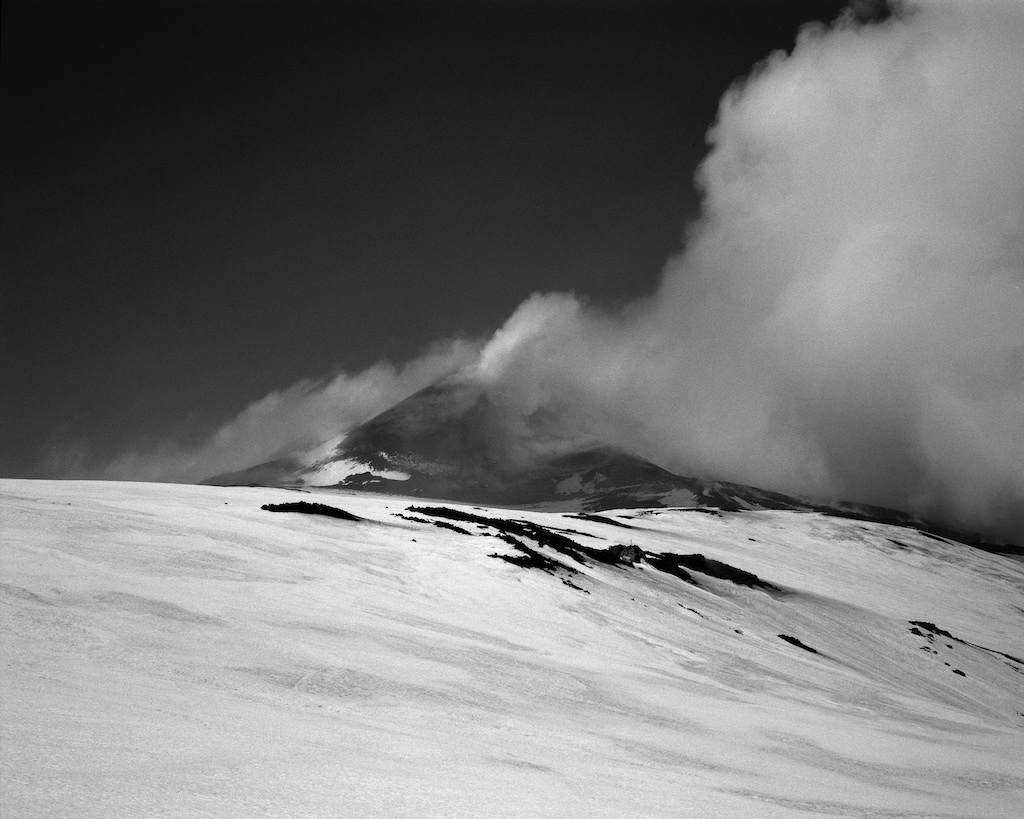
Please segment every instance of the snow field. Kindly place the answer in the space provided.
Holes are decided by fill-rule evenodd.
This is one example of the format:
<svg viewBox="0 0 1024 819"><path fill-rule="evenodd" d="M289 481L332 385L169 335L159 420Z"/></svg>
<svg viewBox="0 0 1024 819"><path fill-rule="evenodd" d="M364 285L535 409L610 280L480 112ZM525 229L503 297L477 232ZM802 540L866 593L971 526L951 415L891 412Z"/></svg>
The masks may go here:
<svg viewBox="0 0 1024 819"><path fill-rule="evenodd" d="M894 527L782 511L713 515L684 511L603 513L634 527L628 530L548 512L474 511L483 516L530 519L597 548L630 541L648 552L701 553L757 574L785 591L778 595L697 574L698 587L650 567L581 566L546 548L540 551L581 571L568 587L556 576L491 558L511 547L467 524L474 536L397 518L413 502L403 498L343 493L164 485L0 480L0 618L3 664L0 680L0 813L6 817L212 816L336 817L1016 816L1024 797L1024 670L1002 655L1024 658L1024 565ZM340 507L367 519L358 523L262 511L260 506L299 498ZM912 635L910 621L931 621L958 639ZM812 654L777 638L789 634L821 653Z"/></svg>

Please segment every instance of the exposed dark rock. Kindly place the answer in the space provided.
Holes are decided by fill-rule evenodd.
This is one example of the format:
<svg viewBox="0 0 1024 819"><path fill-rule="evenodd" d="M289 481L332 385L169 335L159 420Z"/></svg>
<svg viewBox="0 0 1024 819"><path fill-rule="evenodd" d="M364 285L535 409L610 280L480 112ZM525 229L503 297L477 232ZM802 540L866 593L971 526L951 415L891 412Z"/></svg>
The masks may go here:
<svg viewBox="0 0 1024 819"><path fill-rule="evenodd" d="M291 512L318 515L355 522L363 519L345 510L318 503L299 501L279 504L268 504L261 506L262 510L277 512Z"/></svg>
<svg viewBox="0 0 1024 819"><path fill-rule="evenodd" d="M660 571L673 575L693 585L698 585L691 575L682 567L679 558L682 556L670 554L662 554L660 555L648 555L647 560L652 566Z"/></svg>
<svg viewBox="0 0 1024 819"><path fill-rule="evenodd" d="M473 533L454 524L444 521L432 521L432 524L440 528L444 528L458 533L472 536Z"/></svg>
<svg viewBox="0 0 1024 819"><path fill-rule="evenodd" d="M492 526L496 522L500 522L502 519L495 519L469 512L466 512L446 507L426 507L410 506L407 510L412 512L459 521L475 523L486 526Z"/></svg>
<svg viewBox="0 0 1024 819"><path fill-rule="evenodd" d="M623 565L632 566L645 559L645 554L642 549L634 545L615 544L605 549L599 549L591 547L582 546L578 547L586 556L598 562L608 565Z"/></svg>
<svg viewBox="0 0 1024 819"><path fill-rule="evenodd" d="M579 574L578 570L555 561L523 543L513 536L502 531L498 537L513 547L519 554L507 555L492 552L489 556L523 568L532 568L539 569L555 577L560 572L570 575ZM577 586L564 577L562 583L589 594L589 591Z"/></svg>
<svg viewBox="0 0 1024 819"><path fill-rule="evenodd" d="M573 529L568 528L556 527L549 525L543 528L545 528L549 530L565 534L572 535L594 539L604 539L599 536Z"/></svg>
<svg viewBox="0 0 1024 819"><path fill-rule="evenodd" d="M714 559L708 558L701 554L682 555L666 553L656 557L649 557L647 562L659 569L680 576L681 567L713 577L729 581L739 585L780 593L781 589L751 573ZM694 582L688 574L683 579ZM662 566L670 566L670 569Z"/></svg>
<svg viewBox="0 0 1024 819"><path fill-rule="evenodd" d="M454 531L458 533L472 536L474 534L463 528L442 520L433 520L407 515L400 513L393 513L395 516L408 521L430 525Z"/></svg>
<svg viewBox="0 0 1024 819"><path fill-rule="evenodd" d="M945 637L956 642L999 656L1024 666L1024 661L1012 655L975 644L957 637L929 622L923 621L908 621L912 625L920 628L930 634L923 634L915 629L910 629L911 633L919 634L921 636L926 636L931 642L934 638L934 635Z"/></svg>
<svg viewBox="0 0 1024 819"><path fill-rule="evenodd" d="M707 617L697 610L691 607L686 606L679 602L678 605L686 610L691 612L697 615L703 619L708 619Z"/></svg>
<svg viewBox="0 0 1024 819"><path fill-rule="evenodd" d="M912 625L917 626L935 635L944 636L951 639L956 639L948 632L938 627L933 623L922 621L909 621Z"/></svg>
<svg viewBox="0 0 1024 819"><path fill-rule="evenodd" d="M536 568L553 575L555 574L555 569L561 565L554 561L527 547L520 554L508 555L497 553L493 553L488 556L499 559L522 568Z"/></svg>
<svg viewBox="0 0 1024 819"><path fill-rule="evenodd" d="M559 532L528 521L487 517L444 507L419 507L411 506L409 511L429 516L487 525L500 532L531 539L542 546L546 546L569 557L582 565L588 565L582 556L589 550Z"/></svg>
<svg viewBox="0 0 1024 819"><path fill-rule="evenodd" d="M537 568L556 577L559 572L572 576L579 573L577 569L554 560L524 543L520 538L528 538L542 546L546 546L573 559L583 565L587 565L581 555L607 550L597 550L582 546L559 532L528 521L493 518L443 507L412 507L408 510L420 514L475 524L480 527L493 528L499 538L513 547L519 554L507 555L493 552L490 556L523 568ZM571 588L590 594L591 593L564 576L561 581Z"/></svg>
<svg viewBox="0 0 1024 819"><path fill-rule="evenodd" d="M632 544L628 545L616 544L608 548L608 552L612 554L617 560L617 562L631 566L644 560L645 556L644 551L637 546Z"/></svg>
<svg viewBox="0 0 1024 819"><path fill-rule="evenodd" d="M569 515L569 517L605 524L622 528L631 529L635 527L617 520L596 514L586 513L581 513L573 515Z"/></svg>
<svg viewBox="0 0 1024 819"><path fill-rule="evenodd" d="M820 654L817 650L805 644L797 638L784 634L779 634L778 637L786 642L813 654Z"/></svg>

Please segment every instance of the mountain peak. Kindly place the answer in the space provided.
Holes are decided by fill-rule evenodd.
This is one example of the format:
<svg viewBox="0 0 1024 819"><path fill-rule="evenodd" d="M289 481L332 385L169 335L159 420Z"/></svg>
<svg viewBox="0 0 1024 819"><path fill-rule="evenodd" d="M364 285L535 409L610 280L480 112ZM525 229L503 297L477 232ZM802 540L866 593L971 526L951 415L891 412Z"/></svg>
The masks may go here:
<svg viewBox="0 0 1024 819"><path fill-rule="evenodd" d="M925 522L899 511L844 502L816 503L748 485L681 476L579 430L566 414L545 406L532 406L523 397L490 385L470 371L458 371L417 392L349 431L309 450L292 453L253 467L207 479L204 484L348 489L496 506L591 512L614 508L691 507L727 511L766 509L814 511L842 517L909 527L995 552L1020 555L1021 547L988 543L979 537Z"/></svg>
<svg viewBox="0 0 1024 819"><path fill-rule="evenodd" d="M619 507L707 506L722 509L763 508L812 508L796 499L747 487L680 476L577 430L564 416L547 407L528 407L521 397L489 386L468 372L458 372L428 386L336 439L308 452L298 453L239 472L215 477L206 483L293 486L324 486L508 506L534 506L591 511Z"/></svg>

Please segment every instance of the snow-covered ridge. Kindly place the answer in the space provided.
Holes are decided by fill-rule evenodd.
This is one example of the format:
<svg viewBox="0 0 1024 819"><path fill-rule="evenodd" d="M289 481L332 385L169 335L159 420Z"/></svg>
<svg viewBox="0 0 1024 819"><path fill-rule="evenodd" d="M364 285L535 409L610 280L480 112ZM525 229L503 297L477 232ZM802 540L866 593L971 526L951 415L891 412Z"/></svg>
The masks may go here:
<svg viewBox="0 0 1024 819"><path fill-rule="evenodd" d="M1024 796L1019 762L1024 748L1024 565L905 528L790 511L719 513L657 509L610 510L597 515L503 510L343 492L134 484L0 480L0 599L3 669L0 679L0 814L15 816L453 816L934 816L1015 817ZM264 511L261 506L300 500L345 509L359 521ZM748 574L769 586L743 584Z"/></svg>
<svg viewBox="0 0 1024 819"><path fill-rule="evenodd" d="M687 506L726 510L796 510L826 512L853 519L902 525L969 542L978 547L1005 554L1024 555L1024 547L994 543L894 510L851 503L800 498L758 487L676 474L578 429L572 420L547 407L522 415L508 395L493 394L469 372L457 372L429 386L360 425L313 448L290 453L244 470L210 477L205 483L224 486L325 487L407 495L468 503L558 511Z"/></svg>

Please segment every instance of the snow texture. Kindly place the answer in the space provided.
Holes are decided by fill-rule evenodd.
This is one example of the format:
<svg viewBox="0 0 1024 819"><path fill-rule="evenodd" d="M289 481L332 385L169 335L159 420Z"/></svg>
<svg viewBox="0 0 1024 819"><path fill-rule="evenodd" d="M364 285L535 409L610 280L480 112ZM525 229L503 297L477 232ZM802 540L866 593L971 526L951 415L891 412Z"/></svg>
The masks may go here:
<svg viewBox="0 0 1024 819"><path fill-rule="evenodd" d="M0 480L0 649L0 815L7 817L809 817L1017 817L1024 797L1024 564L904 528L788 510L704 514L691 510L619 510L592 516L447 505L448 519L394 496L262 488ZM361 520L265 512L261 506L300 500L344 510ZM547 571L491 556L523 556L511 541L548 560ZM687 570L693 583L655 567L660 562ZM750 575L771 587L735 582Z"/></svg>

